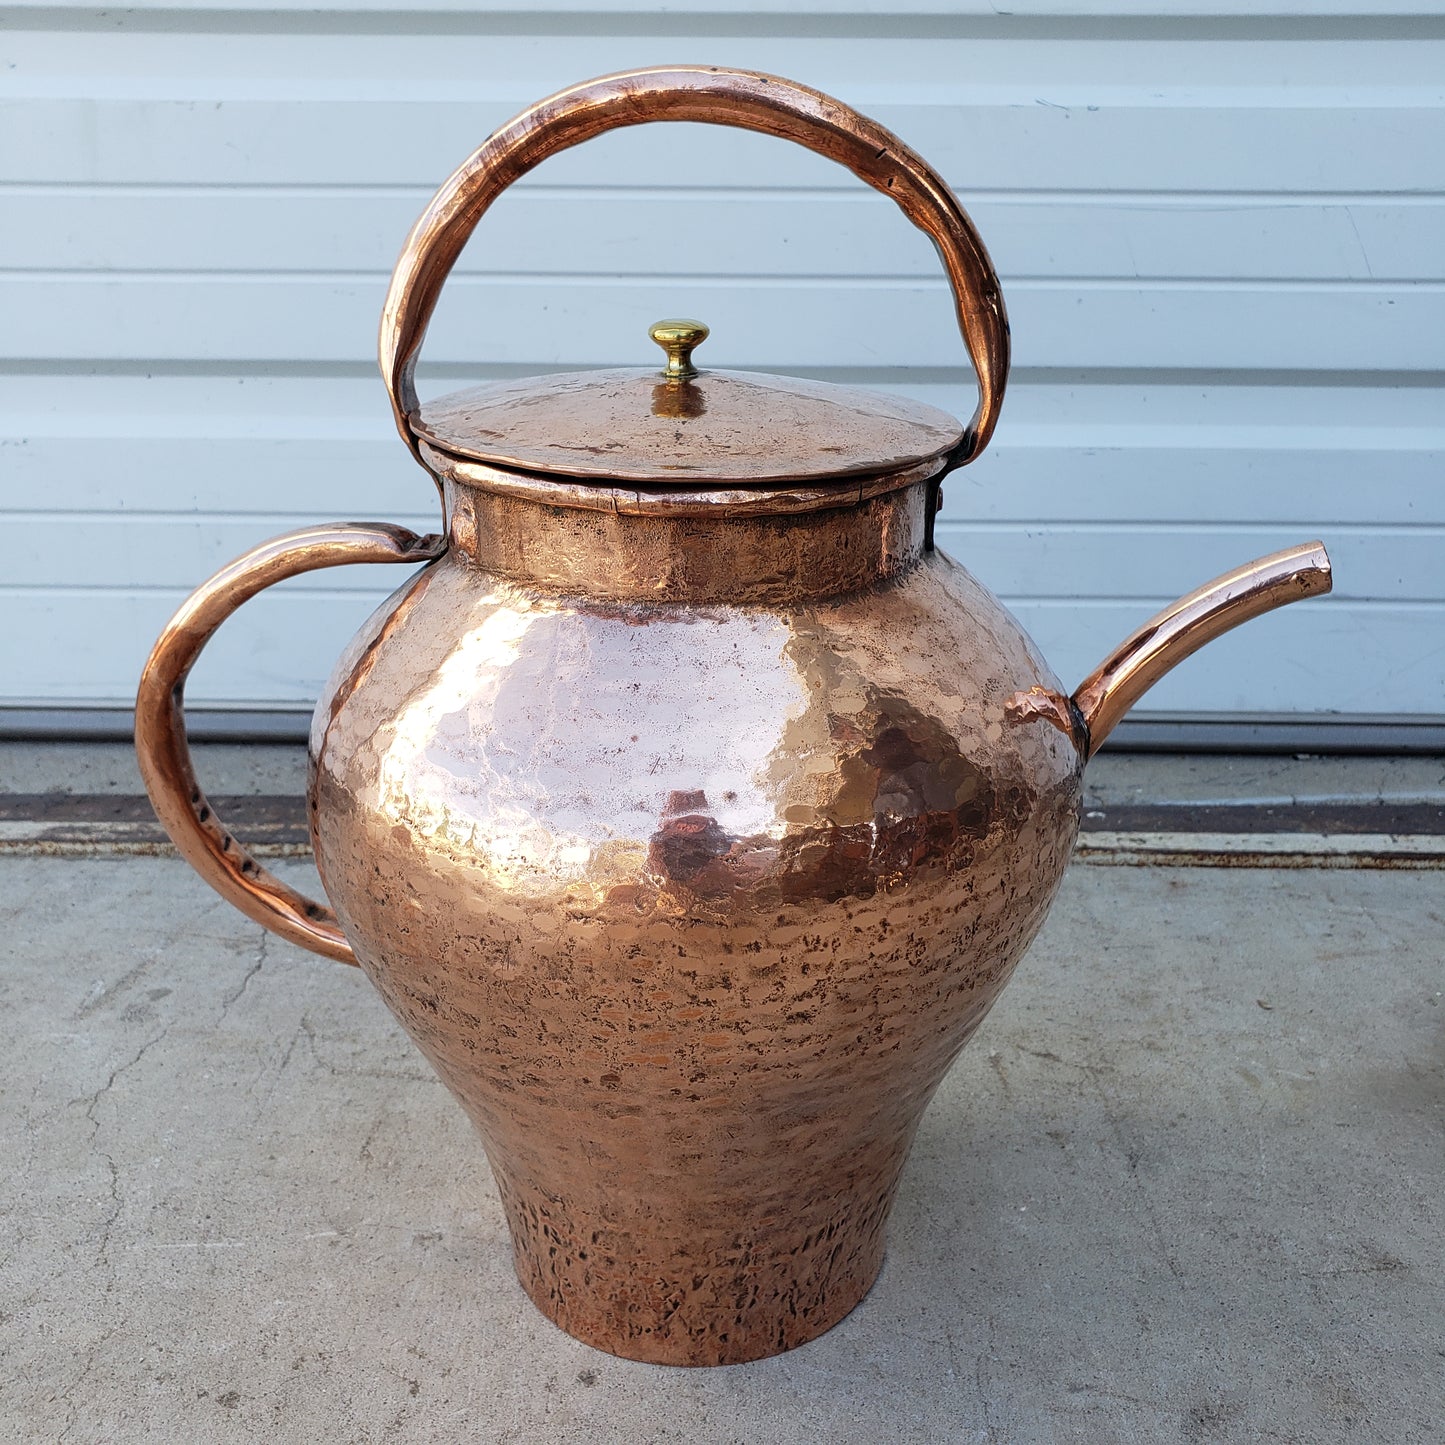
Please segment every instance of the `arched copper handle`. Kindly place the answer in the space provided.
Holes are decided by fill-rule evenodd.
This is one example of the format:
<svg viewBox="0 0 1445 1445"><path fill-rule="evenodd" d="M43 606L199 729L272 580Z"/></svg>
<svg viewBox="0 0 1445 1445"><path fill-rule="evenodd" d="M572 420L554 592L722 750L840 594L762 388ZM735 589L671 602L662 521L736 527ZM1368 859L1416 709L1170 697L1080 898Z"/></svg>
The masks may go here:
<svg viewBox="0 0 1445 1445"><path fill-rule="evenodd" d="M360 562L416 563L435 559L445 547L444 538L420 536L394 525L342 523L300 530L268 541L225 567L194 592L166 626L151 653L141 677L136 703L135 740L140 771L158 817L184 858L220 894L256 922L303 948L352 965L357 962L332 910L289 887L256 862L219 821L195 778L184 720L184 683L200 652L225 619L242 604L272 584L310 570Z"/></svg>
<svg viewBox="0 0 1445 1445"><path fill-rule="evenodd" d="M791 140L835 161L896 202L912 222L934 239L954 292L959 326L979 380L979 401L972 420L950 463L961 466L984 449L997 423L1009 366L1009 329L997 276L973 223L941 177L923 159L890 132L827 95L791 81L760 73L709 67L673 67L631 71L587 82L543 100L495 132L444 184L413 227L394 271L380 324L380 362L400 434L421 461L412 420L418 405L413 379L416 358L444 282L478 221L504 190L546 158L612 129L656 121L692 121L739 127Z"/></svg>

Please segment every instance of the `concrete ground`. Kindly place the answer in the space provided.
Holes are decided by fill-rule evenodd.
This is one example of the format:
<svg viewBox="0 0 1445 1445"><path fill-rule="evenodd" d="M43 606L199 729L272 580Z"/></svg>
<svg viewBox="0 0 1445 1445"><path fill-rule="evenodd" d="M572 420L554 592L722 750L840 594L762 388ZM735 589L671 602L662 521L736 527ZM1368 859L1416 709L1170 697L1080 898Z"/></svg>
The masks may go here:
<svg viewBox="0 0 1445 1445"><path fill-rule="evenodd" d="M482 1153L463 1118L358 973L296 952L226 907L174 858L25 856L0 856L0 1098L0 1441L931 1442L1441 1442L1445 1430L1445 871L1074 866L1041 937L925 1117L892 1223L888 1263L870 1298L831 1334L776 1360L703 1372L620 1362L569 1339L542 1318L514 1282L503 1220ZM237 752L229 791L278 791L294 779L280 753ZM1206 762L1202 772L1118 782L1150 793L1225 786ZM104 758L70 760L70 785L104 791ZM1380 775L1382 791L1432 787L1425 773ZM1314 784L1265 769L1295 795ZM309 865L279 864L298 882Z"/></svg>

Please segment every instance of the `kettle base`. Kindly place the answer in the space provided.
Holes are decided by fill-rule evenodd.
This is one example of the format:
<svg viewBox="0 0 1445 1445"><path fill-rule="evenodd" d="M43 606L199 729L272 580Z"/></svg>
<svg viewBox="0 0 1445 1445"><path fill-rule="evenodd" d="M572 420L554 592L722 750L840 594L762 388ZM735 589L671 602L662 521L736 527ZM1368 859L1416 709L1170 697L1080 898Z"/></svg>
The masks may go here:
<svg viewBox="0 0 1445 1445"><path fill-rule="evenodd" d="M678 1366L709 1366L739 1364L781 1354L817 1338L841 1322L867 1296L883 1264L886 1224L896 1190L896 1174L884 1193L863 1199L819 1198L786 1221L764 1218L740 1221L735 1229L725 1217L699 1225L687 1239L671 1238L672 1230L648 1229L646 1220L626 1227L610 1209L593 1219L576 1219L562 1202L496 1174L511 1231L517 1279L539 1310L566 1333L603 1352L639 1362Z"/></svg>

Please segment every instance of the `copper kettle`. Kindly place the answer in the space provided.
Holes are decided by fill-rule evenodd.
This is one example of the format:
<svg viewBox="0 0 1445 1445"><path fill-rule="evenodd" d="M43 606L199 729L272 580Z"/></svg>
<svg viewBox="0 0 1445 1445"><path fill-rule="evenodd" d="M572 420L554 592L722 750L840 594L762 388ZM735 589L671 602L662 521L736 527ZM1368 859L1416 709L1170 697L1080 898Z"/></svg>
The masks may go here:
<svg viewBox="0 0 1445 1445"><path fill-rule="evenodd" d="M408 237L383 312L380 361L402 439L443 490L445 535L353 523L311 528L270 541L224 569L189 598L157 642L139 686L135 739L154 807L185 858L249 917L305 948L362 967L478 1127L505 1206L522 1286L562 1328L616 1355L681 1365L740 1362L796 1347L844 1318L874 1281L899 1175L924 1107L1037 931L1062 877L1078 827L1083 764L1133 702L1169 667L1235 624L1331 585L1326 552L1315 542L1245 565L1152 618L1069 695L1011 615L931 537L941 479L982 452L997 424L1008 368L1008 328L996 275L972 223L938 174L893 135L824 94L768 75L699 67L637 71L591 82L545 100L494 134L441 188ZM505 188L546 157L612 128L654 121L712 121L788 138L837 161L894 201L938 245L980 391L967 426L931 407L817 383L697 368L692 355L707 329L686 320L654 326L664 366L542 377L418 403L412 368L444 280L476 223ZM203 644L238 605L274 582L313 569L360 561L410 563L414 570L345 649L314 712L309 799L315 856L332 908L300 895L255 862L212 810L193 775L182 710L184 681Z"/></svg>

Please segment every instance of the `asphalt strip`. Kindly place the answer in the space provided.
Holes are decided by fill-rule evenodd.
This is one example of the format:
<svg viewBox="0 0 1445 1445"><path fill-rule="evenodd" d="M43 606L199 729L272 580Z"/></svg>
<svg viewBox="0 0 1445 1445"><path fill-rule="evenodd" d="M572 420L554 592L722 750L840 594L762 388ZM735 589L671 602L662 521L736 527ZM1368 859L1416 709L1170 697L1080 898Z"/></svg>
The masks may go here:
<svg viewBox="0 0 1445 1445"><path fill-rule="evenodd" d="M1177 866L1273 868L1445 869L1445 805L1435 802L1331 801L1315 804L1139 804L1086 811L1075 855L1080 863L1120 866ZM0 795L0 854L56 857L165 856L175 852L155 818L145 797L133 795L43 793ZM215 809L251 853L260 858L305 857L311 852L304 800L288 796L246 795L212 800Z"/></svg>

